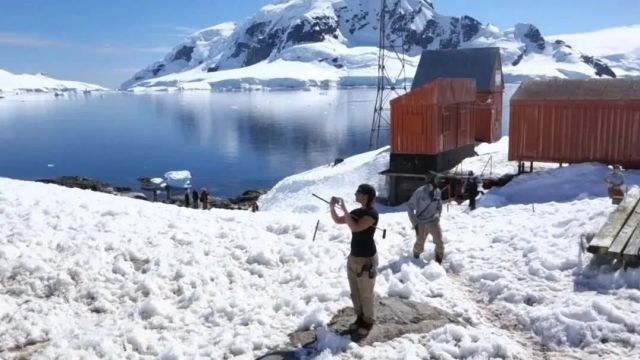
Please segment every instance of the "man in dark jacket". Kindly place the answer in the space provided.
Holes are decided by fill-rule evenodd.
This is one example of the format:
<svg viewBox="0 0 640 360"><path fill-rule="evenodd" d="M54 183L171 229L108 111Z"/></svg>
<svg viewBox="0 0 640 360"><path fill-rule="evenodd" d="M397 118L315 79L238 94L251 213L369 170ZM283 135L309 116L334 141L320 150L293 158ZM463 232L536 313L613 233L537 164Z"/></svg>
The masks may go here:
<svg viewBox="0 0 640 360"><path fill-rule="evenodd" d="M200 196L200 201L202 204L203 209L208 209L208 195L209 197L208 191L206 188L202 188Z"/></svg>
<svg viewBox="0 0 640 360"><path fill-rule="evenodd" d="M199 208L198 199L199 201L199 195L197 190L195 188L192 192L193 207L196 209Z"/></svg>
<svg viewBox="0 0 640 360"><path fill-rule="evenodd" d="M478 187L480 183L480 179L476 176L475 176L473 171L469 171L468 176L464 184L464 190L469 200L469 208L471 211L476 209L476 199L479 193Z"/></svg>

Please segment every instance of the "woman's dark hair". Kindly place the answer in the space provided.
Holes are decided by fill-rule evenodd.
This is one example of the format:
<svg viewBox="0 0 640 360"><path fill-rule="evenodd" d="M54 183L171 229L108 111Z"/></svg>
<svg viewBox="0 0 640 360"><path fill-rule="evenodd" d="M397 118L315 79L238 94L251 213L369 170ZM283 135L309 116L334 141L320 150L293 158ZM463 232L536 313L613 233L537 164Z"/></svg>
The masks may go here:
<svg viewBox="0 0 640 360"><path fill-rule="evenodd" d="M358 186L357 191L358 192L367 196L367 201L366 205L367 207L371 207L376 197L376 192L372 185L366 184L362 184Z"/></svg>

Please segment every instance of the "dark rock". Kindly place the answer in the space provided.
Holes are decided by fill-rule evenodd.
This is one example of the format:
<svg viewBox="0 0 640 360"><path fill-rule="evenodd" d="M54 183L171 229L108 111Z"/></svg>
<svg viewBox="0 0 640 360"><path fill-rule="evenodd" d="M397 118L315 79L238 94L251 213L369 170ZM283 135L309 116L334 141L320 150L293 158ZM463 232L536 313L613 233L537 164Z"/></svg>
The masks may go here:
<svg viewBox="0 0 640 360"><path fill-rule="evenodd" d="M188 46L184 45L174 54L173 61L182 60L189 62L190 62L192 58L192 54L194 50L194 46Z"/></svg>
<svg viewBox="0 0 640 360"><path fill-rule="evenodd" d="M251 203L255 203L259 198L261 196L265 194L269 189L258 189L256 190L250 190L246 191L238 197L229 199L231 203L236 205L243 204L250 207Z"/></svg>
<svg viewBox="0 0 640 360"><path fill-rule="evenodd" d="M489 189L493 187L501 187L505 185L511 181L516 175L514 174L504 174L498 178L484 178L482 181L482 187L485 189Z"/></svg>
<svg viewBox="0 0 640 360"><path fill-rule="evenodd" d="M230 57L235 58L239 57L242 54L250 49L250 45L244 42L238 42L236 45L234 52L230 55Z"/></svg>
<svg viewBox="0 0 640 360"><path fill-rule="evenodd" d="M325 40L326 36L331 36L335 35L338 29L338 25L335 20L328 16L318 16L311 19L305 19L292 26L290 31L288 32L286 42L291 42L292 44L296 44L310 42L320 42Z"/></svg>
<svg viewBox="0 0 640 360"><path fill-rule="evenodd" d="M522 60L525 54L525 52L521 52L517 57L512 63L512 66L517 66Z"/></svg>
<svg viewBox="0 0 640 360"><path fill-rule="evenodd" d="M232 203L229 199L216 197L210 197L209 199L209 203L210 207L223 209L232 210L240 210L242 209Z"/></svg>
<svg viewBox="0 0 640 360"><path fill-rule="evenodd" d="M153 75L155 76L161 71L165 68L165 64L159 64L159 65L155 67L152 71ZM138 80L138 77L136 77L136 80ZM141 80L144 77L140 77Z"/></svg>
<svg viewBox="0 0 640 360"><path fill-rule="evenodd" d="M143 193L139 192L125 192L120 194L122 196L140 200L149 200L147 196Z"/></svg>
<svg viewBox="0 0 640 360"><path fill-rule="evenodd" d="M600 77L604 76L608 76L614 78L618 77L613 70L601 60L597 59L592 56L582 55L581 60L592 67L596 70L596 75Z"/></svg>
<svg viewBox="0 0 640 360"><path fill-rule="evenodd" d="M386 342L409 333L424 334L448 324L461 324L460 320L446 311L427 304L394 297L377 298L376 323L369 335L363 340L351 335L347 327L355 318L353 308L349 307L339 310L327 325L328 330L340 335L349 336L361 346ZM282 349L266 354L258 359L290 359L315 356L325 349L318 348L316 329L297 331L289 335L289 342L286 346L290 349Z"/></svg>
<svg viewBox="0 0 640 360"><path fill-rule="evenodd" d="M151 182L152 177L138 177L137 179L140 183L140 187L142 190L149 191L155 191L153 190L160 191L164 191L162 187L155 183Z"/></svg>
<svg viewBox="0 0 640 360"><path fill-rule="evenodd" d="M368 15L368 12L364 11L358 14L354 14L351 18L349 30L350 34L354 34L357 30L362 28L362 24L365 22Z"/></svg>
<svg viewBox="0 0 640 360"><path fill-rule="evenodd" d="M255 23L248 27L245 33L248 37L245 41L238 42L233 53L229 56L232 58L237 58L246 53L243 63L243 67L252 65L268 58L275 49L277 49L283 38L284 29L280 28L267 32L267 28L272 22L268 21L264 22Z"/></svg>
<svg viewBox="0 0 640 360"><path fill-rule="evenodd" d="M64 176L52 179L38 179L34 181L51 184L55 184L72 188L77 188L108 193L123 192L130 192L132 188L126 187L112 186L111 184L97 180L78 176Z"/></svg>
<svg viewBox="0 0 640 360"><path fill-rule="evenodd" d="M457 49L460 44L460 20L457 18L452 18L450 22L450 33L449 37L443 38L440 41L440 49Z"/></svg>
<svg viewBox="0 0 640 360"><path fill-rule="evenodd" d="M466 15L462 17L460 22L462 31L463 39L464 42L470 41L475 35L477 35L480 29L481 25L480 21L479 21L472 17Z"/></svg>
<svg viewBox="0 0 640 360"><path fill-rule="evenodd" d="M266 193L269 189L258 189L256 190L247 190L241 195L235 198L226 198L210 196L208 198L208 209L216 208L230 210L246 210L257 211L257 201L259 197ZM175 195L172 191L172 196L168 203L180 206L186 206L183 192L176 190Z"/></svg>
<svg viewBox="0 0 640 360"><path fill-rule="evenodd" d="M529 27L523 36L536 46L541 51L545 49L545 40L541 34L538 28L532 25L529 25Z"/></svg>
<svg viewBox="0 0 640 360"><path fill-rule="evenodd" d="M274 50L278 48L279 44L282 43L283 35L285 30L282 28L275 29L271 31L266 31L271 23L270 21L254 23L244 31L248 38L237 43L233 52L230 56L232 58L237 58L244 54L243 67L252 65L268 58Z"/></svg>
<svg viewBox="0 0 640 360"><path fill-rule="evenodd" d="M264 36L265 33L267 28L270 24L270 22L257 22L248 27L246 31L245 32L249 37L254 38L261 36Z"/></svg>
<svg viewBox="0 0 640 360"><path fill-rule="evenodd" d="M435 38L435 34L437 30L438 24L434 19L430 19L425 26L421 32L411 29L405 33L405 50L408 51L415 45L421 48L425 49L433 42ZM399 23L397 31L401 31L403 25ZM392 28L396 25L392 24Z"/></svg>
<svg viewBox="0 0 640 360"><path fill-rule="evenodd" d="M212 67L208 67L207 70L208 73L215 72L217 72L219 70L219 66L217 65L216 65Z"/></svg>

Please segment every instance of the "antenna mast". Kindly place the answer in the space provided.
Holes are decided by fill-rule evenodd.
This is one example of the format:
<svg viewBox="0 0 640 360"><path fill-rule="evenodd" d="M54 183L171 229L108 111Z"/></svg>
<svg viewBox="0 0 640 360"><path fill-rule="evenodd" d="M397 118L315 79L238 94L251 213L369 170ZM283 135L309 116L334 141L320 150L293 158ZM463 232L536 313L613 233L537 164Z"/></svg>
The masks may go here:
<svg viewBox="0 0 640 360"><path fill-rule="evenodd" d="M396 36L386 33L387 21L387 16L391 20L391 15L395 13L400 5L400 1L396 0L392 9L387 6L387 0L381 0L379 32L378 67L377 90L370 136L369 150L379 148L383 143L381 140L381 132L389 133L391 124L389 102L392 97L399 96L407 92L406 84L404 42L404 35ZM387 66L389 62L399 62L399 67L398 72L391 75ZM390 70L394 71L395 66ZM402 89L397 89L399 85Z"/></svg>

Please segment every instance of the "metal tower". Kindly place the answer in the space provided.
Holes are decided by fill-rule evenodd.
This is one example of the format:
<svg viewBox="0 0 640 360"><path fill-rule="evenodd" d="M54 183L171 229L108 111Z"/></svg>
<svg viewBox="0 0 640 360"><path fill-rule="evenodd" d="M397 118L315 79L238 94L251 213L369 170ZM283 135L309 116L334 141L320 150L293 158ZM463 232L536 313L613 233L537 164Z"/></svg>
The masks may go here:
<svg viewBox="0 0 640 360"><path fill-rule="evenodd" d="M381 0L379 32L378 74L377 81L377 93L374 108L373 118L370 137L369 150L377 148L381 146L381 133L389 134L391 122L390 115L389 100L393 97L401 95L407 92L406 83L404 41L403 35L397 36L386 33L387 19L390 18L400 5L398 0L395 0L394 8L390 9L387 5L387 0ZM395 61L399 62L399 71L390 75L387 63L391 61Z"/></svg>

